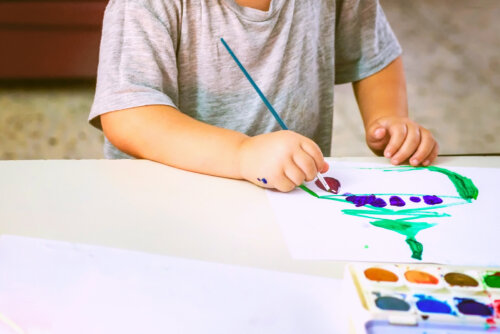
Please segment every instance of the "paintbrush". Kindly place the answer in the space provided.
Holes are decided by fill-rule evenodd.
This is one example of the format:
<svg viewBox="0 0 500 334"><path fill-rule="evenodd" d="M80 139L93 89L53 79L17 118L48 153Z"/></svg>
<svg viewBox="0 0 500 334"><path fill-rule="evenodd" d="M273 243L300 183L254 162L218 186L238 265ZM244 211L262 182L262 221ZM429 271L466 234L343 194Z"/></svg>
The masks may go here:
<svg viewBox="0 0 500 334"><path fill-rule="evenodd" d="M283 130L288 130L288 128L271 104L267 99L263 93L254 81L241 63L228 45L222 37L220 40L231 56L243 73L248 80L254 88L266 106L272 114ZM332 190L324 179L318 171L317 177L320 181L327 191L332 192Z"/></svg>

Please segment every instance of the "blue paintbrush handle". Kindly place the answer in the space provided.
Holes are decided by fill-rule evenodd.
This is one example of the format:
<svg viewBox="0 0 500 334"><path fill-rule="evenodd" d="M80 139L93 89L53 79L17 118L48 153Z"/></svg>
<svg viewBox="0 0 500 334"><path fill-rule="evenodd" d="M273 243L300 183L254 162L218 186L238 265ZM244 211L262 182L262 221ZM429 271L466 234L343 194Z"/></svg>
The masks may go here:
<svg viewBox="0 0 500 334"><path fill-rule="evenodd" d="M227 44L223 38L221 38L221 41L231 56L249 81L263 101L264 103L282 128L283 130L288 130L288 128L270 103L264 95L260 89L240 62L231 49Z"/></svg>

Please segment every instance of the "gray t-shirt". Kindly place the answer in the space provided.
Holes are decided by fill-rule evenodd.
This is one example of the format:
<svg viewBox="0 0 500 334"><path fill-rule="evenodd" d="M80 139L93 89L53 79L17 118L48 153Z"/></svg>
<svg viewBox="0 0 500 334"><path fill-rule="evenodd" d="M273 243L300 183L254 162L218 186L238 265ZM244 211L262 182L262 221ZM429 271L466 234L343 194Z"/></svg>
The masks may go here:
<svg viewBox="0 0 500 334"><path fill-rule="evenodd" d="M89 119L92 125L101 128L99 115L116 110L147 105L169 105L203 122L253 135L279 130L278 124L222 44L219 38L223 37L289 128L314 140L326 155L330 154L332 130L334 84L356 81L379 71L401 54L401 49L377 0L272 0L270 8L267 12L240 6L233 0L110 0L105 13L96 93ZM129 158L106 140L104 151L107 158Z"/></svg>

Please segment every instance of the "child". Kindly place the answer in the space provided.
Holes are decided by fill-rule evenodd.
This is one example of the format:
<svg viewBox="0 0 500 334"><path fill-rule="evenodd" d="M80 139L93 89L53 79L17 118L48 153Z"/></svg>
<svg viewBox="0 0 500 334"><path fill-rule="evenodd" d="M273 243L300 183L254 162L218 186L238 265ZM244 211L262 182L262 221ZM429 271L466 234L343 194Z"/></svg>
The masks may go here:
<svg viewBox="0 0 500 334"><path fill-rule="evenodd" d="M330 153L334 84L352 82L365 127L367 144L377 154L384 154L394 165L408 160L413 165L430 165L437 156L438 146L430 132L407 118L406 90L399 45L387 22L380 5L375 0L111 0L105 14L96 94L89 120L95 126L103 129L105 136L105 156L109 158L145 158L186 170L229 178L244 179L263 187L289 191L329 169L322 155ZM221 43L222 36L291 130L283 131Z"/></svg>

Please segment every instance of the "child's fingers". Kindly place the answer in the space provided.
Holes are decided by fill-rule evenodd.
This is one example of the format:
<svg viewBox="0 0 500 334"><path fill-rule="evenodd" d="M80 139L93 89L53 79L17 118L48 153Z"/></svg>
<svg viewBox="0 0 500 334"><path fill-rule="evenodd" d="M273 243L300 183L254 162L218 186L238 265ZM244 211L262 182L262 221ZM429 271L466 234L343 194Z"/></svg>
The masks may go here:
<svg viewBox="0 0 500 334"><path fill-rule="evenodd" d="M302 184L306 178L306 174L305 174L303 169L298 166L295 161L290 161L286 166L284 170L284 173L287 178L294 183L294 185L298 186ZM313 168L314 167L314 163L311 158L311 162Z"/></svg>
<svg viewBox="0 0 500 334"><path fill-rule="evenodd" d="M388 132L389 130L390 138L389 142L387 145L384 152L384 156L388 158L392 158L397 151L399 150L405 139L407 132L407 127L405 123L396 123L389 127Z"/></svg>
<svg viewBox="0 0 500 334"><path fill-rule="evenodd" d="M410 165L417 166L424 162L424 159L428 157L432 152L435 145L435 141L432 135L428 130L424 128L420 128L421 135L421 139L419 147L410 159Z"/></svg>
<svg viewBox="0 0 500 334"><path fill-rule="evenodd" d="M424 160L422 164L422 165L427 166L428 166L433 163L436 158L437 158L439 149L439 146L437 142L434 142L434 146L431 152Z"/></svg>
<svg viewBox="0 0 500 334"><path fill-rule="evenodd" d="M325 161L323 166L322 169L319 170L320 173L326 173L329 169L330 165L329 167L329 164Z"/></svg>
<svg viewBox="0 0 500 334"><path fill-rule="evenodd" d="M407 133L403 143L397 152L393 156L391 160L392 164L396 165L408 159L418 148L421 141L421 135L419 127L413 123L407 123L406 125L407 129Z"/></svg>
<svg viewBox="0 0 500 334"><path fill-rule="evenodd" d="M302 150L299 150L293 153L293 161L297 167L301 170L304 176L302 180L311 181L315 178L318 172L318 169L314 160L309 154ZM299 185L301 184L296 184Z"/></svg>
<svg viewBox="0 0 500 334"><path fill-rule="evenodd" d="M279 176L274 179L274 183L273 184L276 189L282 192L288 192L294 189L295 189L296 185L293 181L289 179L287 175L285 175L285 171L283 171Z"/></svg>
<svg viewBox="0 0 500 334"><path fill-rule="evenodd" d="M371 148L377 151L382 151L386 146L388 142L390 137L388 135L387 129L382 125L377 122L371 126L367 133L367 142Z"/></svg>
<svg viewBox="0 0 500 334"><path fill-rule="evenodd" d="M322 153L319 147L314 141L310 140L304 140L301 144L301 148L310 156L311 156L315 163L316 167L316 172L324 169L325 161Z"/></svg>

